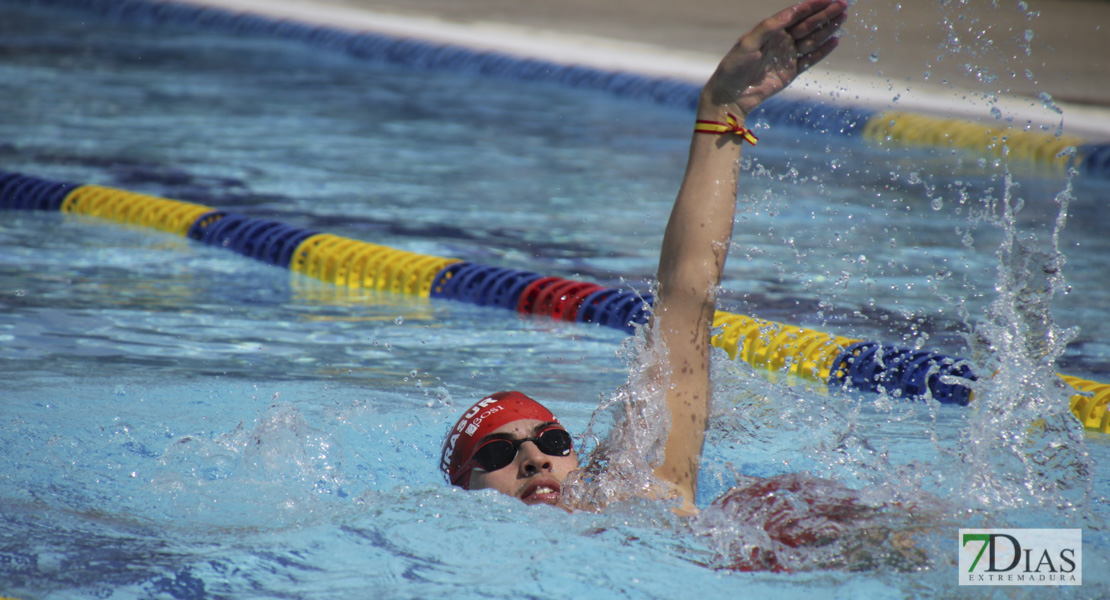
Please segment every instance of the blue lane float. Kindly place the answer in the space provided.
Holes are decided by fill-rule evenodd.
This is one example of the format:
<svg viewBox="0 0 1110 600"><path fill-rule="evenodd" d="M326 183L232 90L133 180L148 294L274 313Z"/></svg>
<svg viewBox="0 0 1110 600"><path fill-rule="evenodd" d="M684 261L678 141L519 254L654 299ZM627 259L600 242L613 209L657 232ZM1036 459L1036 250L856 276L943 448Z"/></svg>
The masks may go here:
<svg viewBox="0 0 1110 600"><path fill-rule="evenodd" d="M978 378L967 361L934 352L915 350L883 345L875 342L858 342L847 347L837 359L835 364L839 367L832 383L838 383L846 387L880 393L888 393L912 399L929 397L941 403L967 406L971 400L971 389L961 382L975 382Z"/></svg>

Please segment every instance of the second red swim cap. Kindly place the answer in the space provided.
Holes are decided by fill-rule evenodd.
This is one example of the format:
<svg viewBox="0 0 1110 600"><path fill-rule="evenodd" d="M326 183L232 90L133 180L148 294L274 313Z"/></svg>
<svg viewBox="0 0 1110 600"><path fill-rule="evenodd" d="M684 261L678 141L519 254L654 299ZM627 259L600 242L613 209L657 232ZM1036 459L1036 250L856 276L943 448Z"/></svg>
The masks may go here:
<svg viewBox="0 0 1110 600"><path fill-rule="evenodd" d="M443 446L441 466L450 483L469 489L470 469L461 468L473 455L479 441L491 432L510 422L523 419L557 422L557 418L543 405L522 393L514 391L504 391L487 396L468 409L449 432Z"/></svg>

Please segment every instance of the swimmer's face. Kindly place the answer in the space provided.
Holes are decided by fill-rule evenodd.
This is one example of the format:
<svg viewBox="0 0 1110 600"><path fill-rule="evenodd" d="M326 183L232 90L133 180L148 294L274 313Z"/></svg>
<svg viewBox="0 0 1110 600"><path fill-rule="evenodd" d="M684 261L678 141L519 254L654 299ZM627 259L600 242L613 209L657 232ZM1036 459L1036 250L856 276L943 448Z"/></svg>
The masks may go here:
<svg viewBox="0 0 1110 600"><path fill-rule="evenodd" d="M511 463L502 468L488 472L476 467L471 473L469 490L495 489L505 494L519 498L527 504L557 504L564 479L579 466L576 452L572 450L565 456L555 456L543 453L534 441L526 441L520 444ZM483 437L477 447L489 440L498 438L516 441L537 436L546 429L559 426L553 423L532 419L521 419L504 425Z"/></svg>

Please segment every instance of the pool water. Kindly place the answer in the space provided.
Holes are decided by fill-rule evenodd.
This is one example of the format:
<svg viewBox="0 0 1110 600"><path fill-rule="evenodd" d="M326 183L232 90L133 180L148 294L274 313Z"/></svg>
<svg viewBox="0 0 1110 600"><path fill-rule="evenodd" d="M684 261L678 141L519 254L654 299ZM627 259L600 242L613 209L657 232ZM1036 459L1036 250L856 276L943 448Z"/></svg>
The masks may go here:
<svg viewBox="0 0 1110 600"><path fill-rule="evenodd" d="M916 502L929 509L928 527L915 538L930 562L920 570L807 568L793 573L728 571L722 549L754 543L743 530L680 521L661 503L628 503L595 515L529 507L489 492L468 493L447 487L436 468L442 435L471 401L500 388L524 389L551 406L572 431L586 432L595 408L627 380L634 342L616 330L531 319L465 304L340 289L215 248L158 233L54 214L6 211L0 218L0 400L6 425L0 434L0 595L28 598L389 597L718 597L742 591L767 598L972 596L956 583L955 542L958 527L1083 527L1086 571L1081 589L1013 588L1018 594L1099 597L1106 589L1108 487L1098 466L1110 457L1107 437L1075 430L1036 363L1012 348L984 363L1014 377L982 388L984 411L916 403L782 382L717 356L715 405L698 502L705 508L743 476L767 477L804 471L860 491L869 503ZM364 62L286 42L177 28L130 25L87 14L0 0L0 93L0 168L53 179L100 184L194 202L417 252L648 289L667 213L681 177L691 117L688 112L547 85L483 79ZM1069 216L1057 248L1068 259L1050 316L1063 333L1080 328L1055 365L1059 371L1095 380L1110 380L1105 254L1104 183L937 151L890 150L775 126L749 154L725 290L724 309L853 336L970 355L965 338L973 327L1002 347L984 312L999 298L997 249L1010 235L1036 237L1032 245L1049 252L1062 198ZM1005 192L1023 207L1010 225L998 226ZM602 436L613 422L604 412L594 430Z"/></svg>

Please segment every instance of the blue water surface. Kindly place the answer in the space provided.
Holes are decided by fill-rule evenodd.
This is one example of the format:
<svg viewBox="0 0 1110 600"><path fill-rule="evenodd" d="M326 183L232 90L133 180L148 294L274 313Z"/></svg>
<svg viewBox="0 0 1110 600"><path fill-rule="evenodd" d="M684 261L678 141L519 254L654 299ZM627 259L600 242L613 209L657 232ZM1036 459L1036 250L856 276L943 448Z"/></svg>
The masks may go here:
<svg viewBox="0 0 1110 600"><path fill-rule="evenodd" d="M487 392L524 389L551 406L571 431L585 431L596 406L627 380L626 334L610 329L538 320L472 305L337 288L229 252L160 233L58 214L9 212L0 216L0 595L28 598L281 598L768 597L886 598L975 596L983 590L956 585L956 531L969 526L1076 527L1085 529L1083 588L1011 588L1015 596L1101 597L1108 588L1107 486L1100 468L1110 457L1107 437L1093 433L1059 437L1069 448L1051 463L1069 487L1058 497L1006 480L1030 466L1020 452L984 459L965 449L985 423L1016 439L1031 430L1021 413L994 423L976 411L778 382L717 356L716 402L698 499L703 508L744 474L764 477L803 470L872 493L879 488L936 500L938 515L918 540L931 561L923 568L740 573L718 568L714 538L657 503L629 503L597 515L528 507L507 497L447 487L437 469L442 434L464 408ZM204 204L403 249L647 290L655 267L663 227L682 172L692 116L684 111L577 90L369 63L284 41L168 26L138 26L90 14L0 1L0 168L47 178L106 185ZM1015 227L1047 246L1067 182L1062 175L945 152L889 150L783 127L769 127L749 155L722 303L727 310L867 338L969 355L967 336L996 297L997 249L1007 232L985 219L1012 176L1023 205ZM1105 254L1107 192L1103 182L1075 179L1061 243L1069 292L1055 296L1052 316L1061 328L1080 328L1057 364L1060 371L1095 380L1110 380Z"/></svg>

